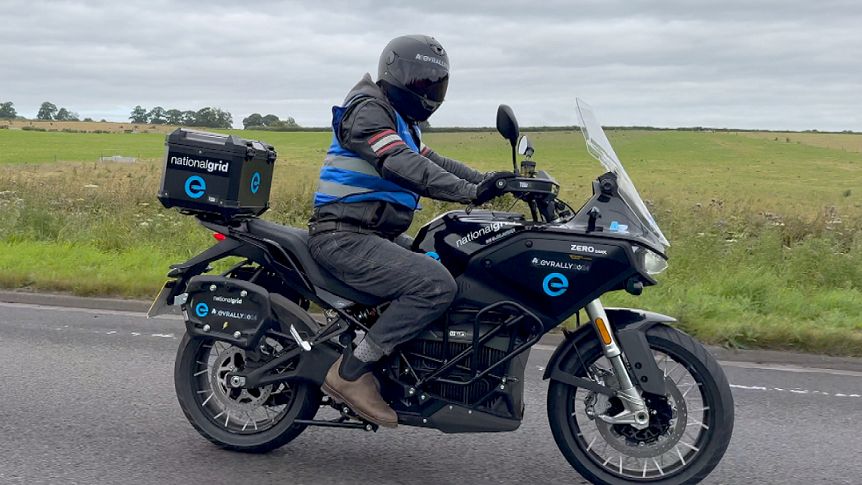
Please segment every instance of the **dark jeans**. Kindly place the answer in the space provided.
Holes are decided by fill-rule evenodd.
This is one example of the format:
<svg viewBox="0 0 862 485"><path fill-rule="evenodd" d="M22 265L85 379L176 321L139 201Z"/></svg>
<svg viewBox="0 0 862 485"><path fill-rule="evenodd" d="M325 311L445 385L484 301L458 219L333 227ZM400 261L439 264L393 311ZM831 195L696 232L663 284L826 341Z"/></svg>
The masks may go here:
<svg viewBox="0 0 862 485"><path fill-rule="evenodd" d="M439 317L448 309L456 294L457 286L452 276L442 264L428 256L410 251L388 240L375 235L341 231L316 234L310 237L308 244L311 255L322 266L347 285L368 294L390 301L390 306L383 312L368 334L369 341L388 354L398 345L414 338L430 323Z"/></svg>

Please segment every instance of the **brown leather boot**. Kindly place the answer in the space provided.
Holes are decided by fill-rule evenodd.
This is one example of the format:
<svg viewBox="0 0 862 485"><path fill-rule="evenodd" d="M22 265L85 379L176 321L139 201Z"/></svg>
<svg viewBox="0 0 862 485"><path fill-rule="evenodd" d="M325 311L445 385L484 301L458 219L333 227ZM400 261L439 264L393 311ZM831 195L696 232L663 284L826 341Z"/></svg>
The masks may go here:
<svg viewBox="0 0 862 485"><path fill-rule="evenodd" d="M345 358L343 354L331 367L326 376L322 389L336 401L345 403L364 419L380 426L393 428L397 426L397 414L384 400L380 394L378 385L370 370L370 366L360 370L361 374L354 380L347 380L342 369ZM359 363L349 361L358 361L348 350L347 363L352 364Z"/></svg>

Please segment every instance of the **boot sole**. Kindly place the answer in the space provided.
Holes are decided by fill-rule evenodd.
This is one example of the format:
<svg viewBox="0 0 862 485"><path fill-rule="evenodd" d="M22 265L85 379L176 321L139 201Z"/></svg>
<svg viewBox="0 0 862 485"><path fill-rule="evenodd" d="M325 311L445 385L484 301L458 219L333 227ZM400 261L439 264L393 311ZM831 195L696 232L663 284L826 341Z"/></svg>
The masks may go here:
<svg viewBox="0 0 862 485"><path fill-rule="evenodd" d="M332 397L337 403L347 403L355 413L365 420L378 425L379 426L389 428L396 428L398 423L395 421L381 421L371 417L365 413L353 406L339 393L326 383L324 382L322 390Z"/></svg>

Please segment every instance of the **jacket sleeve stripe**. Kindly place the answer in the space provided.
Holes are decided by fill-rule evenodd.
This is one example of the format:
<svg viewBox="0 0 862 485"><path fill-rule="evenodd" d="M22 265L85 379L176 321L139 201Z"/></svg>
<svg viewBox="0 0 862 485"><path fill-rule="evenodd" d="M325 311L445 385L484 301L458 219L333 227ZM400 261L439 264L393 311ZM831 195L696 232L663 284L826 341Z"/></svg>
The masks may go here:
<svg viewBox="0 0 862 485"><path fill-rule="evenodd" d="M403 142L400 136L396 134L390 134L379 139L370 146L375 153L379 153L381 149L392 143L397 142Z"/></svg>
<svg viewBox="0 0 862 485"><path fill-rule="evenodd" d="M372 136L368 141L369 144L372 145L380 139L388 135L395 135L396 133L394 130L388 129L380 132Z"/></svg>
<svg viewBox="0 0 862 485"><path fill-rule="evenodd" d="M399 139L388 144L377 151L375 153L379 156L387 152L396 147L401 146L407 146L405 142L403 142L399 137Z"/></svg>

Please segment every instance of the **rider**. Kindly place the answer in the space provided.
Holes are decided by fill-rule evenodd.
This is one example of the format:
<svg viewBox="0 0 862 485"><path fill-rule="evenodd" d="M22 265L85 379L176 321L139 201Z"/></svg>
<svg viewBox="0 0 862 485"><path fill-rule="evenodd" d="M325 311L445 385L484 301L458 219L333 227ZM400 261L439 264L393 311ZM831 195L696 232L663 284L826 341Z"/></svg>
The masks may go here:
<svg viewBox="0 0 862 485"><path fill-rule="evenodd" d="M420 196L462 203L483 204L500 193L494 184L500 179L514 176L511 172L483 174L457 161L439 155L422 143L419 123L427 120L444 100L449 79L449 59L441 44L432 37L421 35L396 37L387 45L380 56L376 84L367 73L347 95L343 106L333 107L333 140L322 166L309 227L309 249L315 260L345 284L391 303L353 352L348 349L328 371L323 389L336 400L346 402L362 417L381 426L397 426L397 415L382 398L371 372L376 362L400 344L410 340L446 311L456 295L457 285L445 267L431 257L408 250L392 241L410 227Z"/></svg>

